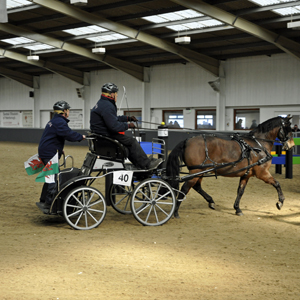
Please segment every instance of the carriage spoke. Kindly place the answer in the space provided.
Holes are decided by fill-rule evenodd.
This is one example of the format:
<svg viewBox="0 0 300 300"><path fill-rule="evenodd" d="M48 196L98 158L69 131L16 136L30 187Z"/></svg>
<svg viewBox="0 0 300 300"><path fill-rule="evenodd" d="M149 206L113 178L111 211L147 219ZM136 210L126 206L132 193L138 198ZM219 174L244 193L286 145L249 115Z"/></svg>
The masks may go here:
<svg viewBox="0 0 300 300"><path fill-rule="evenodd" d="M82 211L79 217L78 216L76 223L75 221L75 225L76 227L81 218L83 213L83 211Z"/></svg>
<svg viewBox="0 0 300 300"><path fill-rule="evenodd" d="M150 206L149 202L146 206L138 210L137 209L137 214L140 214L142 212Z"/></svg>
<svg viewBox="0 0 300 300"><path fill-rule="evenodd" d="M89 212L91 211L87 211L87 212L94 221L97 222L97 219Z"/></svg>
<svg viewBox="0 0 300 300"><path fill-rule="evenodd" d="M145 220L147 223L149 219L149 217L150 216L153 206L151 205L147 216Z"/></svg>

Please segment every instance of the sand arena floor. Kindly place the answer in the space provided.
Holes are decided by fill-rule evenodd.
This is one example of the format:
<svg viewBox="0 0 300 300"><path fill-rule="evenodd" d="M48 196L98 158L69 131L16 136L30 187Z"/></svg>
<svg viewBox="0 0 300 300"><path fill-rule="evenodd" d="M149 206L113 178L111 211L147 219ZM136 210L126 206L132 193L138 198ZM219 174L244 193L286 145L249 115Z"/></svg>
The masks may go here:
<svg viewBox="0 0 300 300"><path fill-rule="evenodd" d="M180 207L180 219L170 219L164 226L154 227L146 227L137 222L132 215L120 215L109 206L105 220L98 228L87 231L76 231L69 226L62 217L43 215L34 203L39 200L42 183L35 183L35 176L28 176L24 169L24 161L37 152L37 144L0 142L1 161L0 182L1 187L0 200L1 223L0 248L1 261L0 268L0 299L14 300L57 299L137 299L188 299L214 300L253 299L291 300L300 299L300 165L294 166L294 179L285 179L285 175L275 174L273 165L270 171L280 183L286 199L281 212L276 209L277 191L256 178L251 178L241 201L241 207L244 213L242 217L235 216L233 205L238 184L238 178L208 178L203 180L203 188L212 195L216 203L216 211L209 209L205 200L192 191ZM75 166L80 167L87 151L87 147L77 146L65 146L65 152L75 157ZM93 186L104 192L103 183L98 183Z"/></svg>

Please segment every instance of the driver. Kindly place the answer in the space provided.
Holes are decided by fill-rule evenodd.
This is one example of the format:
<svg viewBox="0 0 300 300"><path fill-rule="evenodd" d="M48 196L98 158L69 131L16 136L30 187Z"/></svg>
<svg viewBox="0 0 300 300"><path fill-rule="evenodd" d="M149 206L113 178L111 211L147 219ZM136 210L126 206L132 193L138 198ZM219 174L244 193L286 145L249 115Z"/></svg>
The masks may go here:
<svg viewBox="0 0 300 300"><path fill-rule="evenodd" d="M117 107L116 105L118 93L118 87L113 83L107 83L102 86L102 92L101 97L97 104L92 108L90 118L90 128L92 132L98 134L110 137L120 142L128 149L129 153L128 158L134 165L142 169L153 169L158 167L163 161L161 158L157 159L149 159L135 138L127 136L123 133L130 128L135 128L134 123L126 123L132 121L138 121L134 116L129 117L124 115L117 116Z"/></svg>

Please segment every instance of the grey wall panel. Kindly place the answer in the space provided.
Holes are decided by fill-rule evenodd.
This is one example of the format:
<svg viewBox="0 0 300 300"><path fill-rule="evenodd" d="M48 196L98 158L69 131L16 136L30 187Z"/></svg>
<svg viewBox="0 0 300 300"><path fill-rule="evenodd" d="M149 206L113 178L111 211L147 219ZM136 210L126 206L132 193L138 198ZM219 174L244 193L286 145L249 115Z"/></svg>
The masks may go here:
<svg viewBox="0 0 300 300"><path fill-rule="evenodd" d="M250 106L277 105L300 104L299 96L300 94L300 62L294 58L284 54L268 57L264 56L229 60L226 64L226 106Z"/></svg>
<svg viewBox="0 0 300 300"><path fill-rule="evenodd" d="M34 105L33 98L29 98L29 91L32 91L32 89L18 82L11 79L5 78L0 78L0 110L32 110Z"/></svg>

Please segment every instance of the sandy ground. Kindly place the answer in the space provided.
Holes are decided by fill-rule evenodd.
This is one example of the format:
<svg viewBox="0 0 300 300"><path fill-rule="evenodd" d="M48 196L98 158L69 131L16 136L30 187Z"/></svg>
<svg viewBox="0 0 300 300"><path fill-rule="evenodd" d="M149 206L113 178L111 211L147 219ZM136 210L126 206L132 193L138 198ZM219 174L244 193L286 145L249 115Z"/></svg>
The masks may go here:
<svg viewBox="0 0 300 300"><path fill-rule="evenodd" d="M37 144L0 142L1 157L0 192L1 231L0 252L1 256L0 273L0 299L32 299L210 299L270 299L274 300L300 299L300 249L299 245L300 223L300 165L294 166L294 179L285 179L285 175L274 174L275 167L271 169L272 173L280 182L286 199L281 212L276 209L277 194L274 188L255 178L251 178L240 204L245 216L237 217L233 208L238 182L238 178L208 178L203 181L203 188L212 195L216 203L216 211L209 209L205 200L194 192L190 192L180 208L180 219L170 219L164 226L146 227L137 222L132 215L120 215L110 207L104 221L98 228L87 231L77 231L71 228L62 217L43 215L35 205L39 199L42 183L35 183L35 176L29 176L25 173L23 162L37 152ZM75 156L75 166L80 167L87 151L86 147L65 146L66 153ZM104 192L102 185L96 187Z"/></svg>

